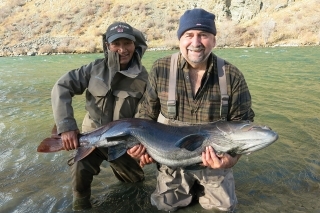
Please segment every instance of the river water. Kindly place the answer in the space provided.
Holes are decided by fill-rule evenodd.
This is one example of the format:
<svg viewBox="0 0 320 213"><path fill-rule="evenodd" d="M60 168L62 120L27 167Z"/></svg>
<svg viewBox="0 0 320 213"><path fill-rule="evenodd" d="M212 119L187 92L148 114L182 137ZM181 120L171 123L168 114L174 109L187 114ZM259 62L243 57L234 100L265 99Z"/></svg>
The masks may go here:
<svg viewBox="0 0 320 213"><path fill-rule="evenodd" d="M265 149L242 157L234 168L237 196L239 201L236 212L315 212L320 213L320 75L320 47L278 47L272 48L238 49L218 49L213 51L238 67L244 73L253 98L253 108L256 114L255 122L272 127L279 135L278 141ZM41 212L72 212L72 194L70 174L66 162L71 152L63 151L49 154L37 153L36 149L41 140L50 135L53 122L50 100L50 91L55 81L68 70L76 68L102 56L102 54L89 54L87 55L67 55L0 58L0 212L30 213ZM161 212L151 206L149 197L155 187L155 168L153 164L145 167L146 179L142 184L125 184L118 182L105 161L99 175L94 178L92 189L94 208L86 212L144 213ZM73 101L76 111L75 115L80 125L84 112L84 98L80 96ZM154 59L172 52L147 52L143 60L149 71ZM176 212L213 212L202 209L198 203Z"/></svg>

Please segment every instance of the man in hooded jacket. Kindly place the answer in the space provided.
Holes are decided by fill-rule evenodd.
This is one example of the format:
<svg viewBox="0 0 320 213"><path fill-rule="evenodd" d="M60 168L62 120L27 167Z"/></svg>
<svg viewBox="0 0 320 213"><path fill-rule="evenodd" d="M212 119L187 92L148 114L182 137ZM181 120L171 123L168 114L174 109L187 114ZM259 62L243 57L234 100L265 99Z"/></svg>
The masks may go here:
<svg viewBox="0 0 320 213"><path fill-rule="evenodd" d="M145 90L147 82L148 74L145 68L141 63L141 58L147 48L146 42L142 33L128 24L121 22L117 22L110 25L103 37L103 44L105 57L94 61L77 69L72 70L65 74L55 83L51 94L53 113L58 132L61 136L65 150L72 150L78 148L78 135L80 132L74 117L74 111L72 105L72 99L74 95L80 95L86 93L86 103L85 107L87 112L84 118L82 126L82 132L86 132L91 131L112 121L124 118L131 118L137 116L139 103ZM73 210L77 211L91 208L90 198L91 194L91 184L93 179L93 175L98 175L100 171L100 166L103 160L107 160L115 175L120 181L127 182L135 182L142 181L145 177L143 171L137 162L126 153L117 153L117 150L110 148L97 148L92 153L82 160L74 162L72 157L68 163L71 167L73 194ZM116 159L115 156L122 156Z"/></svg>

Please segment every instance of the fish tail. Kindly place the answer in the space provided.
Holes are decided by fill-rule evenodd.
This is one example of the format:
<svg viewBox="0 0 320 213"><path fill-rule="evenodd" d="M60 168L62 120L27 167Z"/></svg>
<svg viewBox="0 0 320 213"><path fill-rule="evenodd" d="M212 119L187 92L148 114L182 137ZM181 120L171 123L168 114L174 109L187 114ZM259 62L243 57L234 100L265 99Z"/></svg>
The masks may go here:
<svg viewBox="0 0 320 213"><path fill-rule="evenodd" d="M50 137L52 138L47 138L43 140L40 144L37 149L37 152L41 152L45 153L56 152L64 149L62 141L60 137Z"/></svg>

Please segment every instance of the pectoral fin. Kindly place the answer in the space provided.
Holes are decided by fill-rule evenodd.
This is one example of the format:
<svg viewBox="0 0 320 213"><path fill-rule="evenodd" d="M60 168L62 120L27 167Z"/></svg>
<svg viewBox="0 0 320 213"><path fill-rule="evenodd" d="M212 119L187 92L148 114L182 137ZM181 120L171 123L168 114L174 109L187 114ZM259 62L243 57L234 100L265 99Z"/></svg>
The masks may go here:
<svg viewBox="0 0 320 213"><path fill-rule="evenodd" d="M112 161L120 157L127 152L127 148L125 144L118 144L120 145L113 146L108 148L108 161Z"/></svg>
<svg viewBox="0 0 320 213"><path fill-rule="evenodd" d="M75 156L74 161L75 162L79 161L89 155L96 147L92 146L93 147L80 147L78 148Z"/></svg>
<svg viewBox="0 0 320 213"><path fill-rule="evenodd" d="M194 134L195 135L189 135L181 139L175 143L175 146L181 148L187 149L189 151L193 151L200 147L205 139L203 136Z"/></svg>

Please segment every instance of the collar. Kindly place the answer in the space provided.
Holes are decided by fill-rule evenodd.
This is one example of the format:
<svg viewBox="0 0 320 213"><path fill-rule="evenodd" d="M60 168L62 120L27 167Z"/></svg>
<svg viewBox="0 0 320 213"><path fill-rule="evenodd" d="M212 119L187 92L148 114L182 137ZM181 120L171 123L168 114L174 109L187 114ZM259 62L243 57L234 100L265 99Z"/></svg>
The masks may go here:
<svg viewBox="0 0 320 213"><path fill-rule="evenodd" d="M141 63L141 59L140 56L137 51L135 51L131 60L129 64L129 66L127 70L120 70L119 54L115 52L113 52L108 49L107 52L108 52L107 57L108 55L108 68L109 68L111 72L115 73L118 72L130 78L134 78L138 76L141 72L141 67L142 67Z"/></svg>
<svg viewBox="0 0 320 213"><path fill-rule="evenodd" d="M139 54L135 51L132 58L130 62L130 64L127 70L123 70L117 71L120 73L130 78L134 78L138 76L141 72L141 62Z"/></svg>

